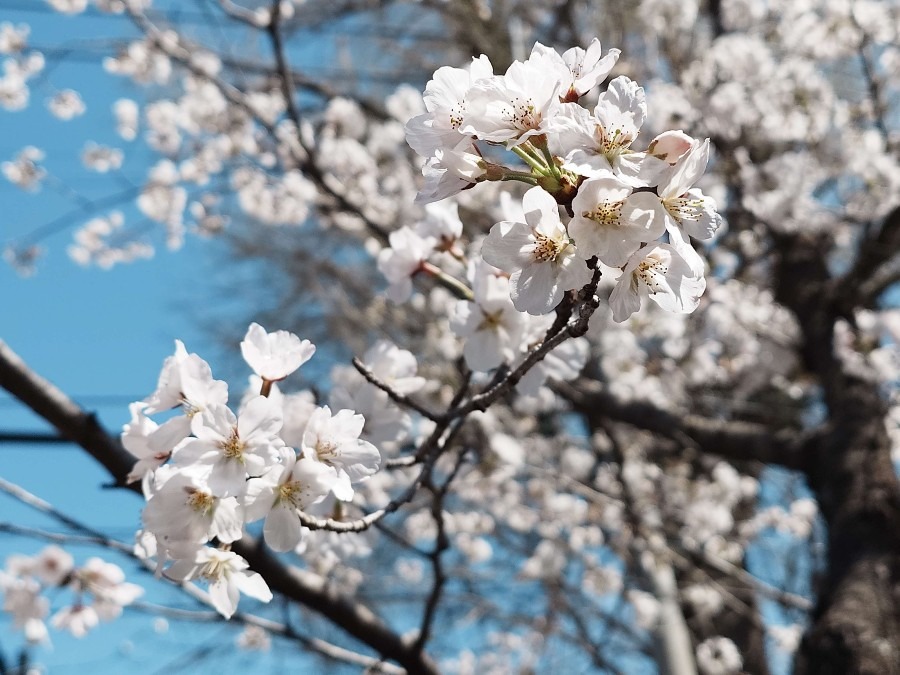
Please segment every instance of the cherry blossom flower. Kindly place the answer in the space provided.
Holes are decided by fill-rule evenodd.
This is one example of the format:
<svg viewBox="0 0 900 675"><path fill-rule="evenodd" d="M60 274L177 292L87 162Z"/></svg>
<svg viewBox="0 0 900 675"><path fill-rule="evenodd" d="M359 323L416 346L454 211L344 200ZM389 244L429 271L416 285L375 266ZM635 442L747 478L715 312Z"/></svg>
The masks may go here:
<svg viewBox="0 0 900 675"><path fill-rule="evenodd" d="M486 165L476 147L468 137L462 137L458 144L452 147L436 149L434 155L421 170L426 181L415 198L416 203L427 204L453 196L474 185L487 173Z"/></svg>
<svg viewBox="0 0 900 675"><path fill-rule="evenodd" d="M74 568L74 559L70 554L58 546L52 545L44 548L33 560L34 565L32 572L44 584L48 586L60 586L72 572Z"/></svg>
<svg viewBox="0 0 900 675"><path fill-rule="evenodd" d="M95 556L90 558L77 570L76 577L82 588L97 596L112 600L120 605L128 604L143 592L139 586L125 582L125 574L121 567Z"/></svg>
<svg viewBox="0 0 900 675"><path fill-rule="evenodd" d="M65 607L56 612L51 619L51 623L55 628L67 630L76 638L84 637L87 633L99 623L99 617L95 608L91 605L86 605L77 603L73 605Z"/></svg>
<svg viewBox="0 0 900 675"><path fill-rule="evenodd" d="M293 550L301 542L302 528L297 512L323 500L329 493L337 479L335 472L330 466L307 457L298 457L292 448L283 448L280 453L282 463L272 467L260 477L249 481L244 503L247 521L251 522L265 518L263 534L266 542L273 550L281 552Z"/></svg>
<svg viewBox="0 0 900 675"><path fill-rule="evenodd" d="M503 76L481 79L474 84L467 94L468 106L460 131L486 141L507 143L510 147L522 143L536 135L546 133L559 105L560 82L553 70L547 67L539 54L524 62L514 61Z"/></svg>
<svg viewBox="0 0 900 675"><path fill-rule="evenodd" d="M410 351L401 349L388 340L379 340L364 353L363 362L376 378L399 394L411 394L423 388L426 383L425 378L417 375L418 364L415 355Z"/></svg>
<svg viewBox="0 0 900 675"><path fill-rule="evenodd" d="M174 447L185 438L186 430L183 418L174 418L160 426L144 413L145 403L136 401L130 405L132 417L130 422L124 426L121 441L127 451L139 459L126 478L127 484L140 480L170 459Z"/></svg>
<svg viewBox="0 0 900 675"><path fill-rule="evenodd" d="M181 406L189 418L211 405L218 404L224 405L227 401L227 383L212 379L212 372L207 362L194 353L188 353L184 345L180 340L176 340L176 350L174 355L166 358L163 364L156 390L143 401L147 404L144 413L151 414Z"/></svg>
<svg viewBox="0 0 900 675"><path fill-rule="evenodd" d="M571 241L560 219L558 206L552 196L538 186L526 192L523 201L526 223L503 221L493 226L482 247L482 256L487 263L510 273L510 294L516 310L538 315L550 312L560 301L565 291L583 286L590 281L591 275L584 258Z"/></svg>
<svg viewBox="0 0 900 675"><path fill-rule="evenodd" d="M743 661L739 649L729 638L719 636L706 639L698 645L696 649L697 665L703 675L733 675L739 673L743 670Z"/></svg>
<svg viewBox="0 0 900 675"><path fill-rule="evenodd" d="M198 547L192 557L174 562L166 572L167 576L179 580L190 580L201 579L209 583L210 601L214 608L227 619L233 615L237 608L240 593L264 602L269 602L272 598L272 594L263 578L257 573L248 570L249 566L245 559L233 552L220 550L209 547Z"/></svg>
<svg viewBox="0 0 900 675"><path fill-rule="evenodd" d="M553 130L559 133L557 143L565 148L572 148L565 156L565 168L588 177L596 176L611 172L621 180L635 187L653 185L659 172L665 168L666 164L654 157L631 149L632 143L636 140L647 113L644 90L627 77L621 76L612 80L606 92L601 95L592 115L583 108L573 104L566 107L563 114L554 123Z"/></svg>
<svg viewBox="0 0 900 675"><path fill-rule="evenodd" d="M457 303L451 316L451 330L465 340L463 355L469 367L476 371L490 371L504 362L512 360L520 346L523 328L522 314L517 311L510 298L509 278L489 272L487 264L482 264L474 271L474 302L462 300Z"/></svg>
<svg viewBox="0 0 900 675"><path fill-rule="evenodd" d="M390 247L382 250L379 254L377 264L378 269L390 282L387 292L388 297L393 301L398 303L403 302L409 298L412 292L412 286L411 277L418 272L433 250L436 241L430 237L422 237L409 227L404 227L389 234Z"/></svg>
<svg viewBox="0 0 900 675"><path fill-rule="evenodd" d="M112 211L108 215L92 218L75 232L73 243L67 249L68 256L78 264L84 266L95 264L102 268L107 269L118 263L127 262L142 258L151 258L155 252L153 246L140 238L135 238L122 229L125 222L123 213L119 211Z"/></svg>
<svg viewBox="0 0 900 675"><path fill-rule="evenodd" d="M317 408L315 395L309 391L302 391L293 394L283 395L281 401L284 423L279 435L286 445L297 448L301 446L303 437L308 419Z"/></svg>
<svg viewBox="0 0 900 675"><path fill-rule="evenodd" d="M248 624L242 633L237 636L235 643L239 648L250 651L269 651L271 648L271 639L268 632L264 629L258 626Z"/></svg>
<svg viewBox="0 0 900 675"><path fill-rule="evenodd" d="M460 127L467 114L468 104L467 98L472 85L479 80L493 76L493 68L488 58L482 55L473 59L468 69L456 68L445 66L438 69L426 86L423 97L427 112L409 120L406 126L406 138L409 145L420 155L427 158L434 156L439 149L456 147L463 138Z"/></svg>
<svg viewBox="0 0 900 675"><path fill-rule="evenodd" d="M337 473L337 480L332 486L332 491L337 498L346 501L352 500L354 493L352 484L363 480L377 471L381 461L380 453L372 444L359 438L366 420L351 410L344 409L336 412L333 416L329 407L325 406L315 411L309 420L303 440L303 451L305 455L332 468Z"/></svg>
<svg viewBox="0 0 900 675"><path fill-rule="evenodd" d="M633 193L630 186L612 175L588 179L581 185L572 205L575 215L567 228L583 256L595 255L607 265L616 266L623 264L644 242L657 240L665 231L665 226L661 221L648 215L640 209L648 194L654 199L653 194L641 192Z"/></svg>
<svg viewBox="0 0 900 675"><path fill-rule="evenodd" d="M332 388L329 397L329 404L332 409L350 409L365 417L365 423L360 437L380 447L397 442L407 437L412 424L411 416L390 400L387 393L365 381L355 368L338 366L331 371ZM296 447L303 446L301 440Z"/></svg>
<svg viewBox="0 0 900 675"><path fill-rule="evenodd" d="M81 157L82 163L85 167L98 173L106 173L112 170L119 169L122 165L124 156L121 150L104 146L89 142L87 143L82 151Z"/></svg>
<svg viewBox="0 0 900 675"><path fill-rule="evenodd" d="M139 110L136 102L130 99L123 99L116 100L113 106L113 112L117 122L116 130L120 137L127 141L131 141L136 138L139 119Z"/></svg>
<svg viewBox="0 0 900 675"><path fill-rule="evenodd" d="M86 107L78 92L70 89L60 91L47 104L50 111L55 117L66 122L85 113Z"/></svg>
<svg viewBox="0 0 900 675"><path fill-rule="evenodd" d="M661 181L658 188L659 198L654 198L651 193L642 193L641 208L652 211L645 216L657 219L665 223L665 228L678 239L672 242L677 245L687 235L704 240L712 237L722 224L722 217L717 213L715 201L704 195L700 190L691 188L705 172L709 157L709 138L702 141L694 140L689 149L683 153Z"/></svg>
<svg viewBox="0 0 900 675"><path fill-rule="evenodd" d="M415 229L418 234L425 238L432 238L437 242L436 247L443 251L450 250L462 234L463 226L458 214L458 205L454 202L446 202L442 204L434 203L425 205L425 218L417 223Z"/></svg>
<svg viewBox="0 0 900 675"><path fill-rule="evenodd" d="M242 536L243 512L234 497L221 498L211 493L199 477L188 471L183 470L172 474L165 482L149 499L142 513L142 521L146 529L156 536L158 545L168 546L179 543L204 543L214 537L225 543L234 542Z"/></svg>
<svg viewBox="0 0 900 675"><path fill-rule="evenodd" d="M17 577L0 572L0 588L3 592L4 598L2 608L12 615L14 626L23 629L27 641L31 643L40 643L48 640L48 633L44 620L48 614L50 605L49 600L41 594L41 588L37 581L29 577Z"/></svg>
<svg viewBox="0 0 900 675"><path fill-rule="evenodd" d="M584 338L577 338L566 341L551 351L524 375L516 386L516 390L524 396L538 396L541 388L548 379L559 381L566 381L573 380L580 374L586 363L590 352L588 341ZM542 338L550 323L541 323L539 327L539 334L532 333L535 339Z"/></svg>
<svg viewBox="0 0 900 675"><path fill-rule="evenodd" d="M282 410L278 404L262 396L256 396L247 403L237 417L226 405L213 405L192 419L191 429L196 438L185 441L174 454L173 461L178 466L191 466L208 471L204 477L211 491L218 496L234 496L244 494L247 477L259 476L277 461L277 449L283 445L282 439L277 435L282 425Z"/></svg>
<svg viewBox="0 0 900 675"><path fill-rule="evenodd" d="M16 26L8 22L0 23L0 54L9 55L22 52L26 47L30 29L29 25L23 24Z"/></svg>
<svg viewBox="0 0 900 675"><path fill-rule="evenodd" d="M272 382L283 380L311 358L315 352L315 346L308 340L302 340L292 333L285 331L268 332L257 323L251 323L241 345L241 351L245 360L255 373L265 380Z"/></svg>
<svg viewBox="0 0 900 675"><path fill-rule="evenodd" d="M652 140L648 148L647 153L672 165L676 164L681 157L694 145L694 139L680 130L671 130L662 133Z"/></svg>
<svg viewBox="0 0 900 675"><path fill-rule="evenodd" d="M651 298L665 310L678 313L690 313L696 308L707 283L703 275L703 261L690 246L678 248L668 244L650 243L635 252L626 263L609 299L614 321L621 322L640 309L642 295L649 294Z"/></svg>
<svg viewBox="0 0 900 675"><path fill-rule="evenodd" d="M12 161L3 162L0 168L7 179L22 190L35 191L39 189L43 180L46 176L46 172L38 163L44 159L45 153L41 150L33 146L25 146Z"/></svg>
<svg viewBox="0 0 900 675"><path fill-rule="evenodd" d="M77 14L83 12L87 8L88 0L47 0L53 8L58 11L65 14Z"/></svg>
<svg viewBox="0 0 900 675"><path fill-rule="evenodd" d="M560 98L569 101L575 101L596 86L606 78L619 58L620 50L611 49L603 56L600 40L594 38L588 48L574 47L567 50L561 55L554 49L536 42L532 50L532 56L537 54L544 58L549 68L553 69L557 78L561 83Z"/></svg>

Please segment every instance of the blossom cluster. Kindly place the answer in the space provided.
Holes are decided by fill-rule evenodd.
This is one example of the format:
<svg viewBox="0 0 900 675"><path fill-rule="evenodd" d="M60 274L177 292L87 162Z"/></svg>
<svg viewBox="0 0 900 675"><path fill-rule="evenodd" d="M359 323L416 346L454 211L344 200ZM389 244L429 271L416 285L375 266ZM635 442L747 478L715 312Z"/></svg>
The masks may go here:
<svg viewBox="0 0 900 675"><path fill-rule="evenodd" d="M50 595L57 597L60 590L66 589L74 595L73 601L57 610L49 620L56 629L67 630L76 637L82 637L101 620L108 621L120 616L124 607L130 605L144 593L140 586L125 581L125 574L119 566L93 556L80 566L76 566L73 557L58 546L50 545L34 556L14 555L7 559L6 568L0 571L0 590L4 595L3 610L9 612L16 627L22 629L27 641L31 643L49 642L49 635L45 620L50 612Z"/></svg>
<svg viewBox="0 0 900 675"><path fill-rule="evenodd" d="M366 418L350 409L314 405L304 398L301 405L278 391L276 383L284 380L312 357L316 347L286 330L270 333L256 323L251 324L241 345L242 355L254 372L257 391L244 397L235 413L228 405L228 384L213 378L209 364L177 341L175 354L165 360L156 390L144 400L131 404L132 418L121 434L124 447L139 459L127 479L141 482L147 501L142 517L144 529L136 551L144 558L156 558L157 571L179 581L202 579L209 582L211 604L226 618L234 614L240 592L262 601L271 600L271 593L261 576L250 570L247 562L229 547L243 537L245 524L264 521L262 533L266 544L277 552L302 550L304 531L300 513L327 500L348 502L354 499L355 487L377 471L381 462L381 452L370 442L360 438ZM167 411L176 412L160 423L151 418ZM285 418L289 409L295 419Z"/></svg>
<svg viewBox="0 0 900 675"><path fill-rule="evenodd" d="M596 38L587 49L573 48L561 54L537 42L527 60L514 62L503 75L496 75L486 55L473 60L468 68L441 67L423 92L426 112L412 118L406 126L408 144L426 160L423 171L426 180L417 200L429 205L486 181L517 181L532 186L505 219L492 227L468 269L468 288L461 294L471 306L457 310L458 333L467 337L479 332L480 345L467 349L466 358L473 369L490 369L513 355L524 322L514 314L546 315L560 304L567 292L585 287L597 269L612 268L620 274L608 301L615 321L622 322L641 308L641 298L649 296L664 309L681 314L694 311L706 286L703 260L690 244L690 238L710 239L723 223L714 200L695 187L708 165L711 144L676 129L659 134L639 151L638 138L647 115L645 91L625 75L611 80L591 111L579 102L608 77L620 54L616 49L603 52ZM389 297L400 302L410 295L410 277L424 271L452 285L453 281L433 261L448 252L465 261L465 247L457 246L463 226L430 217L430 227L402 228L390 236L390 247L379 256L379 267L390 282ZM499 147L515 153L527 166L514 168L493 161ZM482 361L475 354L491 354Z"/></svg>

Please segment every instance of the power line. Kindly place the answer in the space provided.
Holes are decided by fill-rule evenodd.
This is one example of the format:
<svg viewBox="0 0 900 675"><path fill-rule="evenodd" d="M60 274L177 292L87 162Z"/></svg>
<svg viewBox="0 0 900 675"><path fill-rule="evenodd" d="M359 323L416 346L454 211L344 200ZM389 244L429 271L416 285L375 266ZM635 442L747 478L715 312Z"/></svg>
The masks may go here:
<svg viewBox="0 0 900 675"><path fill-rule="evenodd" d="M6 432L0 431L0 444L22 444L49 445L68 444L74 442L57 434L45 432L18 432L14 431Z"/></svg>
<svg viewBox="0 0 900 675"><path fill-rule="evenodd" d="M84 396L75 395L71 395L71 398L83 405L126 404L143 399L145 395L111 394L89 394ZM10 396L0 396L0 407L9 407L22 404L18 398Z"/></svg>

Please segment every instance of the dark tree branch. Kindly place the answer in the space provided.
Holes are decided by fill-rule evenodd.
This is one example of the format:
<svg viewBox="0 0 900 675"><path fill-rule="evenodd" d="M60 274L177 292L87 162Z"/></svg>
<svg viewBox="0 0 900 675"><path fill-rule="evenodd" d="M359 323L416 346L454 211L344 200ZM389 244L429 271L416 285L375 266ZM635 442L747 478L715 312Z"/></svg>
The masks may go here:
<svg viewBox="0 0 900 675"><path fill-rule="evenodd" d="M896 206L887 214L875 233L864 237L860 244L854 265L846 275L833 284L837 309L845 316L850 316L854 307L870 307L878 295L892 281L889 266L900 250L900 206Z"/></svg>
<svg viewBox="0 0 900 675"><path fill-rule="evenodd" d="M797 655L796 672L800 674L835 675L848 673L894 675L900 672L900 603L897 596L900 580L900 488L891 458L891 444L885 424L887 409L877 383L846 372L834 346L834 327L837 320L852 311L854 295L824 292L831 280L827 264L827 242L804 235L781 236L775 274L776 299L795 313L803 332L802 357L807 368L818 377L828 414L827 432L816 442L815 459L806 469L806 475L828 526L827 570L822 581L812 623ZM872 242L879 240L883 246L900 237L900 209L895 209L887 218L875 240L864 242L855 270L865 271L864 260L881 259L897 249L881 252Z"/></svg>
<svg viewBox="0 0 900 675"><path fill-rule="evenodd" d="M416 646L423 650L431 635L433 624L447 578L443 562L443 555L450 547L450 541L446 531L446 525L444 515L444 501L451 484L458 473L464 462L465 452L461 450L450 474L441 486L435 486L430 479L426 485L432 494L431 513L436 525L437 530L434 549L427 554L431 562L433 577L432 588L424 607L419 634L416 641Z"/></svg>
<svg viewBox="0 0 900 675"><path fill-rule="evenodd" d="M663 410L652 404L639 401L622 402L597 383L581 381L576 385L561 383L554 385L557 392L569 401L577 411L584 415L592 428L601 428L604 420L620 421L644 430L660 434L677 442L690 444L702 452L719 456L732 461L775 464L794 469L801 469L812 460L814 443L820 432L803 434L792 430L772 430L763 425L746 422L715 420L690 413L680 414Z"/></svg>
<svg viewBox="0 0 900 675"><path fill-rule="evenodd" d="M414 401L408 396L397 392L389 385L378 379L372 371L357 357L352 360L353 367L371 384L386 393L390 399L400 406L414 410L427 419L434 421L440 421L440 416Z"/></svg>

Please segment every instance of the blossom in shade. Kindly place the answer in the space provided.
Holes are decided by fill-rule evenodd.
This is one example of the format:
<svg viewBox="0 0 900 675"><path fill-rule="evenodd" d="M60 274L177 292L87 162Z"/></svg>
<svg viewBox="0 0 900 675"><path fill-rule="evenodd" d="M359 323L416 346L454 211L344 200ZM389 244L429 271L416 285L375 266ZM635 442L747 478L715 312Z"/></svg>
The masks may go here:
<svg viewBox="0 0 900 675"><path fill-rule="evenodd" d="M429 204L457 194L474 185L485 176L487 166L478 150L469 137L462 137L458 144L452 147L438 148L422 169L424 184L415 199L416 203Z"/></svg>
<svg viewBox="0 0 900 675"><path fill-rule="evenodd" d="M380 340L367 350L363 357L363 362L376 378L399 394L411 394L423 388L426 383L425 378L417 375L417 361L415 356L412 352L400 348L386 340Z"/></svg>
<svg viewBox="0 0 900 675"><path fill-rule="evenodd" d="M395 302L403 302L409 298L412 292L412 276L422 269L423 264L434 249L435 239L431 237L422 237L409 227L404 227L392 232L389 236L390 247L382 250L378 255L377 266L380 272L386 277L390 284L387 290L388 297Z"/></svg>
<svg viewBox="0 0 900 675"><path fill-rule="evenodd" d="M451 330L465 340L463 354L468 366L474 371L488 371L513 358L520 345L523 327L522 314L516 310L510 298L509 279L486 271L490 267L483 263L475 270L474 301L459 300L451 317Z"/></svg>
<svg viewBox="0 0 900 675"><path fill-rule="evenodd" d="M202 480L190 471L181 470L172 474L147 502L142 515L143 527L156 536L157 546L164 549L178 542L187 543L204 543L214 537L225 543L234 542L242 536L243 512L234 497L221 498L211 493Z"/></svg>

